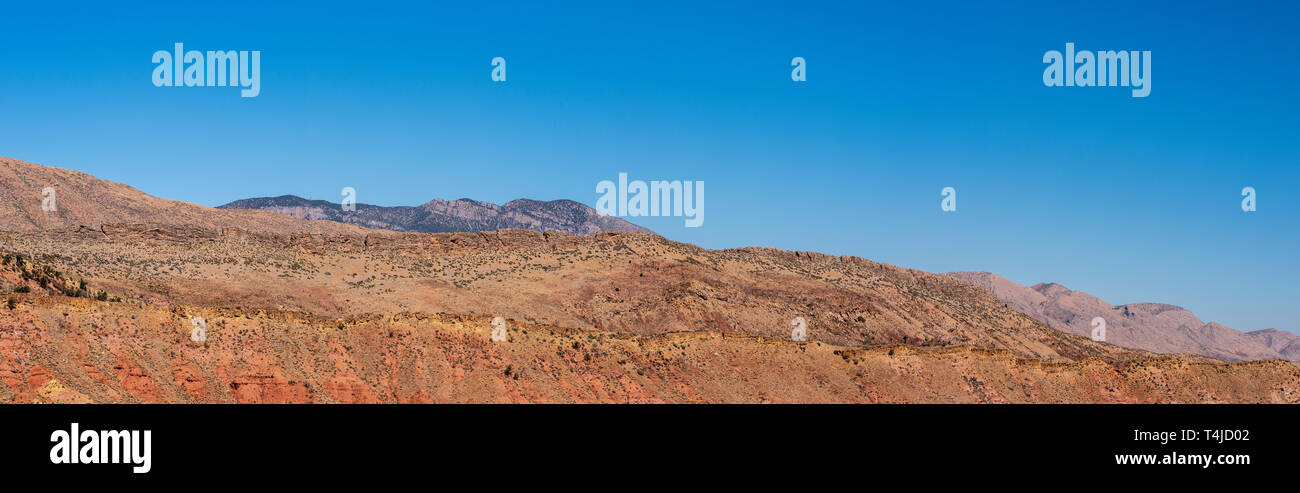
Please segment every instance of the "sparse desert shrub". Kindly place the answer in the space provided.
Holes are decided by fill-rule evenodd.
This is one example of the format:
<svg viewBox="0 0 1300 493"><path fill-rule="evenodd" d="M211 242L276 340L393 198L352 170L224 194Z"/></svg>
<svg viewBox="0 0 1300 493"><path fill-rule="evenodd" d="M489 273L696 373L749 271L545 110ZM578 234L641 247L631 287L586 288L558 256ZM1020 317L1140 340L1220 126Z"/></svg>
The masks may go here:
<svg viewBox="0 0 1300 493"><path fill-rule="evenodd" d="M7 305L8 309L12 310L16 308L17 304L17 300L13 297L9 297L7 300Z"/></svg>
<svg viewBox="0 0 1300 493"><path fill-rule="evenodd" d="M31 289L30 288L29 286L23 285L19 285L21 286L17 286L12 290L16 293L29 293Z"/></svg>

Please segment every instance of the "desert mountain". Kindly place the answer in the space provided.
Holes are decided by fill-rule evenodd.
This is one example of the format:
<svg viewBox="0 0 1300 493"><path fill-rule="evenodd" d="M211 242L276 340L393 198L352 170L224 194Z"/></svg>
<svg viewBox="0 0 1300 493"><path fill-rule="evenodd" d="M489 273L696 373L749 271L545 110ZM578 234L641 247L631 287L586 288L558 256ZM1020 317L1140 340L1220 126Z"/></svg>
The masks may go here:
<svg viewBox="0 0 1300 493"><path fill-rule="evenodd" d="M361 231L357 228L324 221L299 221L266 211L219 210L184 202L153 197L127 185L102 180L81 172L33 164L10 158L0 157L0 231L29 231L85 227L96 229L104 224L117 223L150 223L174 225L199 224L215 228L233 227L255 231L338 233ZM43 206L52 206L48 212Z"/></svg>
<svg viewBox="0 0 1300 493"><path fill-rule="evenodd" d="M853 258L766 249L707 250L642 233L604 233L586 236L513 230L486 233L329 235L258 233L190 227L107 225L101 229L0 233L0 248L5 251L0 289L18 291L10 308L0 308L0 400L19 402L1300 402L1300 367L1279 361L1226 364L1197 356L1156 356L1057 331L1007 307L987 291L955 279ZM492 342L489 320L496 315L508 319L509 340ZM790 340L790 319L797 315L808 319L808 342ZM204 319L205 339L195 342L196 317Z"/></svg>
<svg viewBox="0 0 1300 493"><path fill-rule="evenodd" d="M1300 361L1300 337L1292 333L1270 328L1245 333L1246 336L1276 351L1284 357L1293 361Z"/></svg>
<svg viewBox="0 0 1300 493"><path fill-rule="evenodd" d="M1005 306L987 291L948 277L847 257L759 248L708 250L645 233L602 233L584 236L516 230L474 233L419 234L377 231L364 235L248 233L240 230L142 225L106 225L99 230L69 230L0 234L0 247L43 261L55 270L89 280L92 290L103 290L128 300L192 306L229 306L308 313L330 317L351 317L404 312L490 314L557 326L640 335L707 330L789 339L794 316L807 319L811 339L844 346L903 344L926 346L972 345L1048 361L1094 358L1113 359L1134 352L1056 331Z"/></svg>
<svg viewBox="0 0 1300 493"><path fill-rule="evenodd" d="M74 192L68 220L0 231L0 402L1300 402L1300 366L1281 361L1226 363L1195 355L1161 355L1099 342L1052 328L1003 304L991 291L951 277L848 257L760 248L708 250L645 233L611 232L582 235L514 229L473 233L404 233L295 218L266 211L217 210L149 197L122 185L101 184L85 175L72 175L56 184ZM493 316L507 320L508 338L495 342L490 335ZM807 341L792 340L792 318L807 320ZM130 222L106 224L94 201ZM47 167L25 172L44 181L57 178ZM313 233L319 223L340 229Z"/></svg>
<svg viewBox="0 0 1300 493"><path fill-rule="evenodd" d="M1074 334L1089 336L1092 331L1091 321L1098 316L1106 320L1107 343L1161 353L1192 353L1230 361L1277 359L1296 360L1300 347L1300 338L1280 331L1244 333L1216 323L1205 323L1189 311L1173 305L1153 303L1138 303L1115 306L1087 293L1071 290L1054 283L1043 283L1028 287L1017 284L995 274L984 272L955 272L948 275L987 289L1008 305L1052 327Z"/></svg>
<svg viewBox="0 0 1300 493"><path fill-rule="evenodd" d="M570 200L541 201L519 199L500 205L463 198L455 201L436 199L419 206L404 206L388 207L357 203L354 211L344 211L341 205L321 200L310 200L291 195L269 198L256 198L240 200L218 207L224 209L255 209L272 211L302 219L322 219L386 230L429 233L494 231L501 229L522 229L561 232L582 235L603 232L651 232L647 229L618 218L602 215L592 208Z"/></svg>

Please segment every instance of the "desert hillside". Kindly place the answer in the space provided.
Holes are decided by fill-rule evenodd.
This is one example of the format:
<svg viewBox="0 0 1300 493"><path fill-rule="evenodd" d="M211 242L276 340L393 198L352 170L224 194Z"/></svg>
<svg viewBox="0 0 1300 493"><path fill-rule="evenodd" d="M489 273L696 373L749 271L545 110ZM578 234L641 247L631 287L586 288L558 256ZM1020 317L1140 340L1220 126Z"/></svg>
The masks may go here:
<svg viewBox="0 0 1300 493"><path fill-rule="evenodd" d="M622 232L585 235L519 230L432 234L381 231L324 221L308 221L265 211L218 210L155 198L74 172L10 161L11 175L34 177L74 192L56 222L39 208L9 207L0 247L0 400L13 402L1300 402L1300 367L1280 360L1228 364L1193 354L1161 355L1099 342L1047 326L1009 306L988 290L961 280L857 258L759 248L708 250L645 233ZM507 340L492 341L490 321L496 316L507 320ZM792 319L806 320L807 341L792 341Z"/></svg>
<svg viewBox="0 0 1300 493"><path fill-rule="evenodd" d="M990 293L953 279L857 259L759 249L709 251L646 234L614 233L583 237L512 230L481 234L344 236L256 233L147 225L109 225L102 228L0 234L6 260L0 290L22 288L11 308L0 308L1 398L14 402L1291 402L1300 401L1300 367L1280 361L1226 364L1195 356L1160 356L1099 343L1047 327L1003 305ZM791 341L788 320L797 315L809 321L809 341ZM508 318L508 341L492 342L490 318ZM205 341L193 342L194 316L205 319Z"/></svg>
<svg viewBox="0 0 1300 493"><path fill-rule="evenodd" d="M127 185L102 180L78 171L38 165L0 156L0 231L31 231L83 227L95 228L108 223L152 223L178 225L199 224L214 228L233 227L255 231L339 233L364 231L360 228L328 221L301 221L268 211L214 209L184 202L153 197ZM43 210L47 188L53 190L53 211Z"/></svg>
<svg viewBox="0 0 1300 493"><path fill-rule="evenodd" d="M1168 357L1141 358L1116 364L1096 360L1050 363L968 346L942 348L893 345L853 349L817 342L797 342L715 331L686 332L645 336L567 329L512 320L506 342L491 342L489 318L480 316L410 314L334 319L287 312L148 306L21 294L16 309L0 309L0 402L274 403L402 403L447 402L476 403L574 402L775 403L822 402L865 403L1170 402L1295 402L1300 399L1300 369L1283 361L1219 364ZM192 317L205 318L206 341L191 341Z"/></svg>
<svg viewBox="0 0 1300 493"><path fill-rule="evenodd" d="M1085 292L1071 290L1055 283L1044 283L1029 287L1017 284L995 274L983 272L961 272L947 274L989 290L1010 306L1052 327L1074 334L1085 336L1091 335L1093 317L1104 317L1107 325L1107 341L1117 345L1161 353L1193 353L1229 361L1280 359L1296 360L1300 355L1300 337L1286 332L1269 330L1244 333L1216 323L1205 323L1189 311L1173 305L1155 303L1137 303L1115 306Z"/></svg>
<svg viewBox="0 0 1300 493"><path fill-rule="evenodd" d="M106 225L98 230L86 229L0 234L0 245L124 298L162 305L229 306L304 312L331 318L409 312L502 316L560 326L641 335L704 330L735 332L775 338L790 338L792 318L806 318L811 339L838 345L904 344L922 346L972 345L1047 360L1117 357L1129 351L1052 329L1006 306L987 291L948 277L847 257L766 249L708 250L643 233L607 233L585 236L515 230L486 233L333 235L252 233L240 230L150 225Z"/></svg>
<svg viewBox="0 0 1300 493"><path fill-rule="evenodd" d="M1263 344L1276 351L1283 357L1289 360L1300 362L1300 337L1290 332L1270 328L1245 333L1246 336L1259 343Z"/></svg>

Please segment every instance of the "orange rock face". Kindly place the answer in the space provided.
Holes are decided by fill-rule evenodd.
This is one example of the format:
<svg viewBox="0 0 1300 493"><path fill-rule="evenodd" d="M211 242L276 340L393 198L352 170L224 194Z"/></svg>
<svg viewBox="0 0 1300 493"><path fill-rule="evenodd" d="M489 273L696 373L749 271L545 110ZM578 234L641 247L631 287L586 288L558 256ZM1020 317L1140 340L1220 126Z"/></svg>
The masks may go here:
<svg viewBox="0 0 1300 493"><path fill-rule="evenodd" d="M173 317L173 310L84 300L41 297L0 313L0 333L5 334L0 399L10 402L345 403L473 402L876 402L1300 402L1300 368L1284 361L1220 363L1154 355L1115 361L1046 362L1019 357L1003 350L956 347L879 346L867 349L773 339L737 333L699 332L646 336L566 329L515 321L509 342L492 343L488 317L405 315L349 320L341 330L339 321L298 313L189 309L210 321L207 342L195 345L187 336L188 319ZM74 331L87 320L123 321L103 325L98 333ZM94 349L82 357L77 340ZM59 340L38 350L35 342Z"/></svg>

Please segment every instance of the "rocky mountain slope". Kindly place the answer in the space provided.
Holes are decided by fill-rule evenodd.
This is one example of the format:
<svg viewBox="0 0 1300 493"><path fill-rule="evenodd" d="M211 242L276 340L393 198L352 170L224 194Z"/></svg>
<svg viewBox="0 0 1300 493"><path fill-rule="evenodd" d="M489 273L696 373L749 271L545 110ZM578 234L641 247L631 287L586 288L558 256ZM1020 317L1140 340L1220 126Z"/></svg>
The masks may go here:
<svg viewBox="0 0 1300 493"><path fill-rule="evenodd" d="M340 317L404 312L490 314L566 327L644 335L709 329L788 339L791 319L799 315L808 321L811 338L847 346L896 343L915 345L975 345L1046 360L1117 357L1123 349L1055 331L1009 308L985 291L948 277L847 257L757 248L713 251L643 233L603 233L585 236L515 230L480 233L421 234L378 231L364 235L279 234L150 225L107 225L98 230L81 229L27 233L0 233L0 246L90 281L88 286L150 303L202 306L238 306Z"/></svg>
<svg viewBox="0 0 1300 493"><path fill-rule="evenodd" d="M1051 363L968 346L944 347L889 346L850 348L713 331L680 332L647 336L566 329L511 320L508 341L491 342L488 317L405 313L337 320L284 312L134 305L22 295L15 309L0 308L0 402L257 403L473 403L580 402L769 403L830 402L858 403L1177 402L1296 402L1300 397L1300 368L1278 361L1219 364L1165 356L1110 363L1097 360ZM206 319L205 342L190 338L192 316Z"/></svg>
<svg viewBox="0 0 1300 493"><path fill-rule="evenodd" d="M995 274L984 272L958 272L947 274L989 290L1008 305L1052 327L1074 334L1089 336L1092 331L1091 321L1098 316L1106 320L1107 342L1122 346L1160 353L1192 353L1230 361L1277 359L1296 359L1300 348L1299 337L1280 331L1260 331L1256 333L1243 333L1216 323L1204 323L1189 311L1173 305L1150 303L1138 303L1115 306L1087 293L1070 290L1058 284L1046 283L1028 287L1017 284Z"/></svg>
<svg viewBox="0 0 1300 493"><path fill-rule="evenodd" d="M1284 358L1294 361L1300 361L1300 337L1290 332L1282 331L1271 328L1244 333L1247 337L1266 346L1276 351Z"/></svg>
<svg viewBox="0 0 1300 493"><path fill-rule="evenodd" d="M108 223L200 224L214 228L231 227L259 231L336 233L359 232L360 228L324 221L300 221L267 211L218 210L189 203L153 197L127 185L101 180L87 174L65 169L38 165L0 156L0 231L29 231L85 227L95 228ZM52 206L50 211L44 210L43 205Z"/></svg>
<svg viewBox="0 0 1300 493"><path fill-rule="evenodd" d="M372 228L409 232L474 232L516 228L540 231L562 232L582 235L603 232L651 232L617 217L604 216L588 206L570 200L540 201L519 199L500 205L463 198L455 201L436 199L419 206L384 207L366 204L356 204L355 211L345 211L340 204L286 195L281 197L244 199L220 206L221 209L251 209L272 211L302 219L329 220Z"/></svg>

